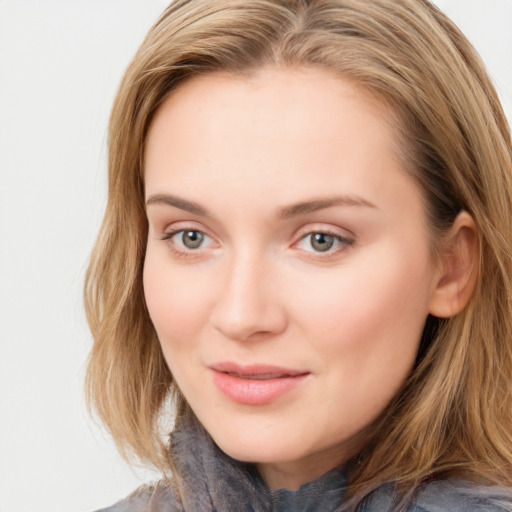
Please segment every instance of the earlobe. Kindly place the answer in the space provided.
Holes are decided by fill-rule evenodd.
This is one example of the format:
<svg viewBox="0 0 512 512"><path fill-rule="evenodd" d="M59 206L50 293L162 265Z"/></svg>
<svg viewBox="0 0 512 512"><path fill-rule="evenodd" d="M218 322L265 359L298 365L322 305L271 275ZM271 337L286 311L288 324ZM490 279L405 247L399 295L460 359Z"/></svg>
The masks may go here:
<svg viewBox="0 0 512 512"><path fill-rule="evenodd" d="M472 217L469 213L462 211L456 218L451 229L444 241L440 251L439 270L431 299L429 312L435 317L446 318L456 315L467 305L473 293L478 278L478 267L479 249L477 229Z"/></svg>

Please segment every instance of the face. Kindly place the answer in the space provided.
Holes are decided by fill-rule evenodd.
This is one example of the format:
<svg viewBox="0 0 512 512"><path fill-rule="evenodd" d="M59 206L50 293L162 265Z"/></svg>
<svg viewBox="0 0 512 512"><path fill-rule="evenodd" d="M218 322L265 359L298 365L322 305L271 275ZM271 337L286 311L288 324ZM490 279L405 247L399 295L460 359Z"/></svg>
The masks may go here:
<svg viewBox="0 0 512 512"><path fill-rule="evenodd" d="M386 108L351 83L326 71L306 69L265 69L249 79L221 73L192 78L171 95L158 110L148 136L145 169L146 198L149 232L144 270L144 286L147 305L170 370L193 411L221 449L236 459L255 462L271 487L284 486L293 488L340 464L361 449L363 429L372 423L397 391L412 369L434 287L435 272L429 249L425 214L420 192L399 162L397 144Z"/></svg>

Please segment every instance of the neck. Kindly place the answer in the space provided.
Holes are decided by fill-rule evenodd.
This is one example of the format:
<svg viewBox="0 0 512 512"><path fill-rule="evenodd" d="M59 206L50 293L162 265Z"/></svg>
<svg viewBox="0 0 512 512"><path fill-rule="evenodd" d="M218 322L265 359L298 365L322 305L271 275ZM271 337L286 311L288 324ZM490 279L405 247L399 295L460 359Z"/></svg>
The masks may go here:
<svg viewBox="0 0 512 512"><path fill-rule="evenodd" d="M333 469L341 466L348 460L357 454L358 450L342 450L334 455L331 449L327 451L313 454L296 461L258 463L256 466L259 472L270 489L287 488L285 489L296 490L302 485L318 478Z"/></svg>

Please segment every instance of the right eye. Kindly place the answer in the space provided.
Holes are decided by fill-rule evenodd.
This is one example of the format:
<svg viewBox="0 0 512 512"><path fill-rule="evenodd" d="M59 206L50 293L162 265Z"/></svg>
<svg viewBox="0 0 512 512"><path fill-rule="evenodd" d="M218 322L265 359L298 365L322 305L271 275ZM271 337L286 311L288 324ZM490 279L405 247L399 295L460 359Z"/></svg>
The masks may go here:
<svg viewBox="0 0 512 512"><path fill-rule="evenodd" d="M202 232L195 230L184 230L179 233L178 239L183 246L189 249L196 249L200 247L204 240L205 236Z"/></svg>
<svg viewBox="0 0 512 512"><path fill-rule="evenodd" d="M169 241L172 249L179 253L185 253L190 251L194 251L205 248L205 247L213 242L212 238L201 231L196 229L178 229L165 234L162 239Z"/></svg>

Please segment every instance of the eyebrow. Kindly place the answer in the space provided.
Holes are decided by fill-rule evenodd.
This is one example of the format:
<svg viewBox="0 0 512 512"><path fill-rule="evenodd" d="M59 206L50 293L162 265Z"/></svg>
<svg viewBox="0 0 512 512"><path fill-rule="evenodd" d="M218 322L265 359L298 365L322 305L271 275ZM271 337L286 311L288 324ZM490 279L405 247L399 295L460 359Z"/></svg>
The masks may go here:
<svg viewBox="0 0 512 512"><path fill-rule="evenodd" d="M278 213L278 218L285 219L318 211L324 209L336 206L361 206L373 208L377 208L374 204L360 197L348 195L346 196L337 196L314 199L297 203L281 208ZM209 216L208 211L197 203L173 195L163 194L154 194L149 197L146 202L146 207L153 205L165 205L177 208L199 216Z"/></svg>
<svg viewBox="0 0 512 512"><path fill-rule="evenodd" d="M208 211L197 203L181 198L177 196L164 194L154 194L149 197L146 202L146 207L157 204L171 206L188 212L200 216L209 216Z"/></svg>
<svg viewBox="0 0 512 512"><path fill-rule="evenodd" d="M362 198L355 196L348 195L346 196L337 196L315 199L298 203L282 208L279 213L279 218L286 219L296 216L310 213L335 206L363 206L373 208L377 208L374 204Z"/></svg>

